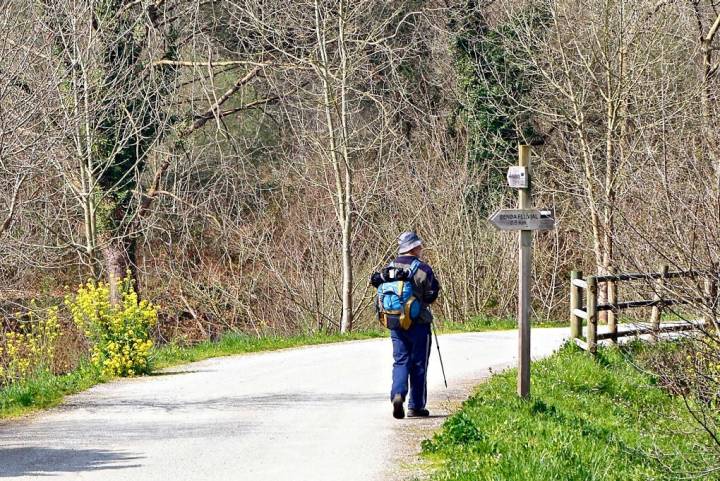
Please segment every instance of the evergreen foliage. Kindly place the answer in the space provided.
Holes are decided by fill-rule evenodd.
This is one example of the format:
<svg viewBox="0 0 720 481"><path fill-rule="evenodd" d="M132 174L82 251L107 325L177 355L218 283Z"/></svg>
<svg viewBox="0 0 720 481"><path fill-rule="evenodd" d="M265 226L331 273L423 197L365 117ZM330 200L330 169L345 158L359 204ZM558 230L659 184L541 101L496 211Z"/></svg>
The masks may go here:
<svg viewBox="0 0 720 481"><path fill-rule="evenodd" d="M151 30L123 8L125 2L109 0L97 3L96 20L102 41L99 56L98 82L95 95L98 106L92 127L95 141L91 148L97 163L100 205L98 223L101 231L114 231L120 227L120 222L128 217L133 194L136 190L140 174L144 170L150 150L164 135L168 121L166 102L174 87L176 68L169 66L150 67L151 55L147 52L151 43ZM170 26L164 36L165 59L175 59L177 55L177 33Z"/></svg>
<svg viewBox="0 0 720 481"><path fill-rule="evenodd" d="M451 133L456 133L459 128L465 129L467 136L467 161L475 168L486 173L487 182L468 195L468 203L483 210L497 205L498 198L505 190L505 167L514 164L518 154L517 147L518 143L538 143L538 135L532 127L530 114L523 105L523 100L531 90L532 72L528 71L521 54L512 44L518 30L512 25L490 26L482 8L477 0L467 0L462 7L456 9L448 27L456 33L452 47L455 57L455 66L461 97L454 119L450 126ZM525 12L525 17L516 18L512 22L526 22L541 30L546 20L542 8L532 7Z"/></svg>

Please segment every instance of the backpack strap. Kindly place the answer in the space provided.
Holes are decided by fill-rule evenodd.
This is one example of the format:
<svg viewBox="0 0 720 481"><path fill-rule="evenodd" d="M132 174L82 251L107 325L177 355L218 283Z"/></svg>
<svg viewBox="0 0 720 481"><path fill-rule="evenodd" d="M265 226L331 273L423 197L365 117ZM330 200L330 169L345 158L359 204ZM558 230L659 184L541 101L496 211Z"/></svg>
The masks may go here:
<svg viewBox="0 0 720 481"><path fill-rule="evenodd" d="M421 263L418 259L414 259L410 267L410 271L409 278L412 281L415 275L421 264Z"/></svg>

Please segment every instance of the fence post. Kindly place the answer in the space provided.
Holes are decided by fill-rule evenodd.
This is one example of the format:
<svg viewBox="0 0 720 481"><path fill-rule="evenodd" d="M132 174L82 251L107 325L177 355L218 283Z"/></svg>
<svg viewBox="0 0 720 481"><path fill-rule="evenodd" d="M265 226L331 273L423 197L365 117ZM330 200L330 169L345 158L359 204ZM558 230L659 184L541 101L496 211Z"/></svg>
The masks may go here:
<svg viewBox="0 0 720 481"><path fill-rule="evenodd" d="M666 276L667 276L669 269L669 265L662 265L660 271L661 277L655 282L655 294L652 300L659 301L663 298L661 294L664 290ZM651 320L651 328L656 332L660 326L660 320L662 312L662 308L659 304L652 307Z"/></svg>
<svg viewBox="0 0 720 481"><path fill-rule="evenodd" d="M582 324L583 320L574 314L574 309L582 309L582 289L579 287L574 285L573 281L577 279L582 279L582 271L572 271L571 274L570 297L570 335L571 339L582 337Z"/></svg>
<svg viewBox="0 0 720 481"><path fill-rule="evenodd" d="M597 281L595 276L591 276L587 280L587 343L589 351L594 354L597 350L597 326L598 322L597 299Z"/></svg>
<svg viewBox="0 0 720 481"><path fill-rule="evenodd" d="M617 324L615 304L617 303L617 280L612 280L607 283L608 303L609 305L614 306L608 312L607 320L609 333L612 335L611 339L613 343L617 343ZM609 267L609 275L615 275L616 271L615 267Z"/></svg>
<svg viewBox="0 0 720 481"><path fill-rule="evenodd" d="M704 317L705 324L706 328L712 325L715 328L716 332L720 332L717 322L717 285L714 277L706 277L704 283L704 294L707 302L708 310Z"/></svg>

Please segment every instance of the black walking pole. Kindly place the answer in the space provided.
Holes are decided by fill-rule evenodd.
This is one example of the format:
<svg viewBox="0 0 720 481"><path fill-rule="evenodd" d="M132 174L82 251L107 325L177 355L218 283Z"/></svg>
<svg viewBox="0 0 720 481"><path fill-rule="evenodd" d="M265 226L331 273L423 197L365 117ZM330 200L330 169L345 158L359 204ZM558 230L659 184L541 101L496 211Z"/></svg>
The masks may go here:
<svg viewBox="0 0 720 481"><path fill-rule="evenodd" d="M436 330L434 324L435 323L431 321L431 326L433 333L435 337L436 345L440 363L441 367L441 369L446 389L448 388L446 376L445 374L443 362L441 354L437 335Z"/></svg>

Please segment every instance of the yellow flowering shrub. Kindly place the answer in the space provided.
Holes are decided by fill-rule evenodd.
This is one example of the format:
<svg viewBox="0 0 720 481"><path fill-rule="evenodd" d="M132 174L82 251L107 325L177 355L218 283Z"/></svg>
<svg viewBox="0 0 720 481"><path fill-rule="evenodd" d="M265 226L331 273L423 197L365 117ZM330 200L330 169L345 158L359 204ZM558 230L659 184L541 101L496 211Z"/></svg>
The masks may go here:
<svg viewBox="0 0 720 481"><path fill-rule="evenodd" d="M57 306L46 310L40 309L33 303L26 315L28 319L20 323L16 331L6 332L0 339L0 385L5 385L22 380L39 371L52 369L60 329Z"/></svg>
<svg viewBox="0 0 720 481"><path fill-rule="evenodd" d="M158 316L156 307L146 300L140 301L133 287L132 280L129 276L120 283L121 300L116 306L110 303L110 288L106 283L90 281L79 287L76 294L66 297L65 303L68 308L77 327L85 334L91 345L91 359L93 364L102 370L103 375L110 377L117 376L131 376L150 372L148 358L153 342L150 338L150 329L156 325Z"/></svg>

